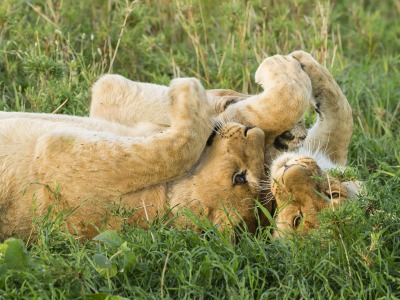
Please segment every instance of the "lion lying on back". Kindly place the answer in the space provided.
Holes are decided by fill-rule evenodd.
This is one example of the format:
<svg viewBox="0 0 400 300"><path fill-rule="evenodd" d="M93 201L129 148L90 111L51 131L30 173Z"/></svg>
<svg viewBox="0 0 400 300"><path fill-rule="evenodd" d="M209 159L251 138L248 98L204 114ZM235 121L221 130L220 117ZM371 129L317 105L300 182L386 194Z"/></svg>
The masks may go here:
<svg viewBox="0 0 400 300"><path fill-rule="evenodd" d="M331 199L334 204L356 196L359 186L350 182L341 182L327 175L325 171L338 165L346 167L348 148L353 130L353 123L351 109L346 98L327 69L319 64L308 54L300 50L288 56L277 56L276 60L266 59L256 72L256 80L266 89L261 95L251 96L228 90L207 90L209 100L213 107L215 116L224 121L234 121L249 126L257 126L264 131L266 139L265 156L266 170L271 172L270 187L267 187L267 194L272 195L262 202L267 203L271 198L276 201L276 206L281 206L292 197L293 201L289 202L276 218L279 227L282 231L293 229L307 232L320 226L315 213L331 205L315 191ZM168 88L152 84L145 84L130 81L120 76L108 75L98 81L93 88L93 97L90 116L114 121L129 125L145 122L162 126L169 126L165 112L169 104L166 95ZM312 94L311 100L318 114L317 122L307 135L302 118L305 110L299 103L307 103L293 101L289 106L285 100L280 103L276 99L289 92L293 99L300 95ZM278 66L288 64L293 57L311 81L311 87L299 69L293 68L289 76L285 78ZM314 174L327 179L322 181L311 179ZM275 85L267 84L271 82L270 76L275 76ZM277 81L286 86L280 88ZM281 150L290 150L286 154ZM278 230L274 235L280 235Z"/></svg>
<svg viewBox="0 0 400 300"><path fill-rule="evenodd" d="M136 207L140 213L127 221L132 224L146 217L142 203L156 206L145 208L153 220L157 210L162 213L167 207L169 197L173 199L172 205L179 202L190 208L195 205L190 200L197 199L202 201L207 216L215 223L227 220L220 203L214 197L218 197L226 205L228 199L248 224L255 226L254 212L251 216L247 207L255 205L252 199L258 197L260 182L265 177L263 163L264 134L259 128L250 128L234 123L225 124L214 138L212 112L201 84L195 79L177 79L172 81L169 92L171 127L159 133L149 133L146 138L140 130L115 123L88 118L14 113L0 113L0 183L0 234L2 239L15 235L28 236L31 229L31 218L29 214L34 194L38 199L37 203L41 203L38 213L43 215L49 205L54 203L54 196L42 185L31 185L23 198L21 194L28 183L40 182L51 187L55 180L59 185L59 205L61 210L79 206L84 199L90 199L70 216L70 220L82 236L90 238L98 234L96 229L87 222L91 221L100 228L102 221L113 202L118 203L119 197L127 207ZM116 228L115 218L109 216L108 221L110 228ZM214 166L220 166L218 172L214 171ZM183 176L187 170L192 176Z"/></svg>
<svg viewBox="0 0 400 300"><path fill-rule="evenodd" d="M154 218L156 210L161 211L178 203L199 212L198 204L193 199L199 199L206 215L213 223L226 223L226 217L222 209L222 203L232 205L253 232L258 224L254 214L254 201L264 189L265 170L263 165L265 145L271 145L283 134L300 122L307 107L311 93L312 76L301 69L301 63L291 56L275 56L264 61L256 73L256 79L266 89L262 94L234 101L229 96L206 96L197 80L189 79L173 80L170 88L158 87L148 100L153 103L158 98L164 109L158 109L144 102L140 105L124 107L123 102L131 93L129 83L125 89L113 82L107 86L101 81L94 88L94 102L96 91L113 91L106 100L116 99L115 111L110 110L109 117L103 117L115 122L84 118L38 114L0 113L0 163L2 170L0 177L2 188L0 192L0 230L1 238L20 234L26 236L31 229L29 210L34 193L43 204L39 213L43 213L48 205L55 202L52 195L44 186L30 186L22 199L21 194L27 183L39 182L52 186L55 180L60 186L59 199L61 209L78 206L85 198L92 197L70 217L72 224L78 228L80 234L90 238L98 233L87 221L93 221L96 226L100 226L110 203L119 201L120 196L126 206L143 208L129 223L134 223L144 218L143 205L154 203L155 207L146 207L150 217ZM312 130L308 138L309 144L321 133L323 137L332 130L321 125ZM217 121L218 132L215 136L211 135L217 113L209 105L215 109L221 107L219 116L225 121L236 121L248 127L231 122L223 124ZM335 145L347 144L346 149L340 149L346 156L349 136L345 131ZM113 229L117 226L111 217L107 222ZM271 211L271 202L264 201L265 207ZM333 98L331 102L339 100L347 104L346 99ZM329 112L331 108L327 106L320 111ZM135 83L138 88L150 85ZM115 121L128 125L117 125ZM172 202L167 204L169 197Z"/></svg>

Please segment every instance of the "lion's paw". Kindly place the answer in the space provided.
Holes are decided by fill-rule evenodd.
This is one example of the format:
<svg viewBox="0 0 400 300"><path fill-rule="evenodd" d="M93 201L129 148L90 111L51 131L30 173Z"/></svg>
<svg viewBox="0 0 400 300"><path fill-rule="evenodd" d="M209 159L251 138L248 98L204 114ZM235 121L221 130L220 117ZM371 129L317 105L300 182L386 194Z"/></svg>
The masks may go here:
<svg viewBox="0 0 400 300"><path fill-rule="evenodd" d="M173 122L180 120L192 120L198 118L200 118L207 122L212 122L212 114L213 112L205 91L199 80L194 78L179 78L171 81L169 95L171 102L170 116Z"/></svg>
<svg viewBox="0 0 400 300"><path fill-rule="evenodd" d="M263 86L264 89L274 86L277 87L284 87L293 91L297 91L308 95L311 96L311 84L310 79L304 71L303 71L299 62L291 56L275 55L264 60L256 71L255 78L256 82Z"/></svg>
<svg viewBox="0 0 400 300"><path fill-rule="evenodd" d="M335 80L332 75L327 69L327 68L318 63L310 54L303 51L296 51L290 54L290 55L300 63L303 70L309 77L311 81L312 87L312 96L313 96L311 100L319 113L323 110L333 109L338 107L339 102L347 102L347 101Z"/></svg>

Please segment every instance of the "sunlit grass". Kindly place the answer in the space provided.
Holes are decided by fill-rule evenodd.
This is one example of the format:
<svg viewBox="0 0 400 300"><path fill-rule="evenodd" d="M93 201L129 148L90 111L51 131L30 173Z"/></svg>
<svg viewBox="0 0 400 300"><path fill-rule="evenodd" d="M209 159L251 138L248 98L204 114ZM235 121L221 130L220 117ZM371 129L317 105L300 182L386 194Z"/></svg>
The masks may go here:
<svg viewBox="0 0 400 300"><path fill-rule="evenodd" d="M7 258L11 267L0 266L0 299L78 299L90 294L97 294L86 299L111 299L109 295L135 299L189 299L384 299L400 299L400 87L400 7L397 0L375 1L273 1L189 1L145 0L134 4L121 37L121 29L127 13L127 2L122 0L88 1L37 1L7 0L0 2L0 110L10 111L52 112L65 102L58 113L84 116L88 114L91 86L100 75L109 72L112 59L115 55L112 71L134 80L168 85L174 77L193 76L199 78L206 88L227 88L246 93L256 93L261 90L254 80L254 73L262 59L275 54L286 54L299 49L309 52L331 71L352 106L355 126L349 153L349 161L365 184L365 192L358 200L343 206L340 211L326 211L321 214L323 227L311 236L302 239L268 240L269 232L264 230L254 237L245 231L237 234L239 242L235 244L232 232L219 231L204 220L194 220L202 231L202 236L188 229L172 228L156 220L150 225L151 231L124 226L119 230L117 246L93 241L81 241L78 236L66 233L62 218L53 221L51 209L47 217L32 216L36 231L28 242L29 258L24 257L24 245L17 242L12 246L23 256L5 257L0 247L0 263ZM108 273L99 269L103 255L114 264ZM309 111L306 123L311 124L316 114ZM114 52L120 37L119 49ZM194 218L188 211L187 218Z"/></svg>

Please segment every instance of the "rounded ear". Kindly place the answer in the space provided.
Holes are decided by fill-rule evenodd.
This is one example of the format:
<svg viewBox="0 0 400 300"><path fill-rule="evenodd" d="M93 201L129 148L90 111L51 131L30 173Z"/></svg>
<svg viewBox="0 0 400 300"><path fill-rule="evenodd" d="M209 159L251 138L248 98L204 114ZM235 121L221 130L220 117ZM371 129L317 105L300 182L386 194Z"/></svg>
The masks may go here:
<svg viewBox="0 0 400 300"><path fill-rule="evenodd" d="M357 197L357 195L359 195L362 189L361 188L360 181L359 181L355 180L357 181L352 181L342 182L342 186L344 186L346 190L348 195L348 199L352 199Z"/></svg>
<svg viewBox="0 0 400 300"><path fill-rule="evenodd" d="M212 90L208 90L206 91L209 97L209 101L212 106L217 114L218 115L225 111L229 106L236 103L251 97L251 95L248 95L236 92L232 90L220 89L214 89Z"/></svg>
<svg viewBox="0 0 400 300"><path fill-rule="evenodd" d="M218 114L222 113L223 112L231 105L236 103L247 99L247 97L229 96L224 96L226 97L221 97L219 101L216 106L216 110Z"/></svg>
<svg viewBox="0 0 400 300"><path fill-rule="evenodd" d="M226 89L214 89L210 90L206 90L207 94L216 97L234 96L239 97L244 97L246 98L252 96L250 95L249 95L237 92L232 90Z"/></svg>

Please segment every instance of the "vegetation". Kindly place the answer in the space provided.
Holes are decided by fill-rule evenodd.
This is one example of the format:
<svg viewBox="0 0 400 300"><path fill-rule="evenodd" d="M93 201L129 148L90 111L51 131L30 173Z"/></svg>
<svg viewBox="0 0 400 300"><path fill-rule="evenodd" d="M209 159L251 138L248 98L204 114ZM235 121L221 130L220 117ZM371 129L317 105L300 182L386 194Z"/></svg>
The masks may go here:
<svg viewBox="0 0 400 300"><path fill-rule="evenodd" d="M349 156L352 172L365 182L366 191L359 199L343 206L340 211L326 211L321 214L322 228L311 236L303 238L269 240L269 230L253 236L243 230L236 245L229 231L222 232L186 212L206 232L201 236L189 230L171 229L155 219L149 231L138 228L123 227L119 230L102 232L95 241L80 241L77 235L68 234L64 229L66 212L57 212L57 206L51 207L46 217L31 216L38 239L10 240L0 246L0 299L261 299L400 299L400 110L400 0L313 1L237 0L230 1L196 0L145 0L132 4L122 0L46 0L2 0L0 6L0 109L6 111L53 112L83 116L88 114L91 84L102 74L110 72L120 74L134 80L168 85L173 77L193 76L201 79L205 88L228 88L247 93L257 93L259 88L254 81L254 72L263 58L276 54L287 54L299 48L309 52L332 72L353 108L355 125ZM316 113L308 112L307 123L312 123ZM121 208L115 213L121 217L128 212Z"/></svg>

